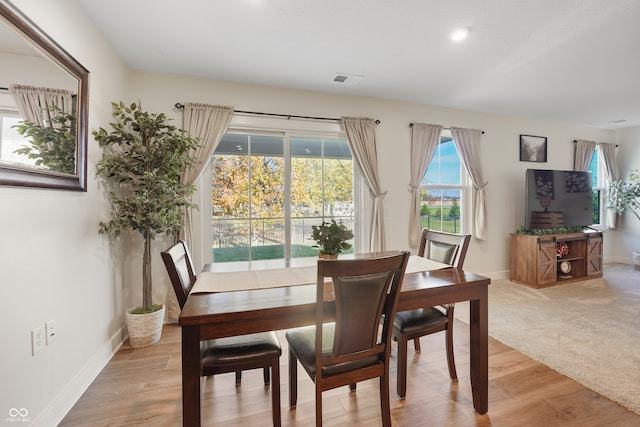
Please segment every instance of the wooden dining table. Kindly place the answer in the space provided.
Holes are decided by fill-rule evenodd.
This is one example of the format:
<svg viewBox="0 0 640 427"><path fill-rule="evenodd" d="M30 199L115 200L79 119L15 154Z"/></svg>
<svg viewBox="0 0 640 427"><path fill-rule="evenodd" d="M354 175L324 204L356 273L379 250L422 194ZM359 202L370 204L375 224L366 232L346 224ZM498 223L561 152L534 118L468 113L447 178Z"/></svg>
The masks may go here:
<svg viewBox="0 0 640 427"><path fill-rule="evenodd" d="M201 426L201 376L200 341L259 332L274 331L315 324L316 284L309 284L211 293L191 293L179 317L182 335L182 382L183 426ZM448 268L439 270L406 273L402 285L398 305L398 311L408 310L464 301L469 301L470 319L470 376L474 408L480 415L488 412L488 292L489 278L462 270ZM325 286L325 303L327 311L334 311L331 283ZM203 272L216 271L216 264L210 264L204 267Z"/></svg>

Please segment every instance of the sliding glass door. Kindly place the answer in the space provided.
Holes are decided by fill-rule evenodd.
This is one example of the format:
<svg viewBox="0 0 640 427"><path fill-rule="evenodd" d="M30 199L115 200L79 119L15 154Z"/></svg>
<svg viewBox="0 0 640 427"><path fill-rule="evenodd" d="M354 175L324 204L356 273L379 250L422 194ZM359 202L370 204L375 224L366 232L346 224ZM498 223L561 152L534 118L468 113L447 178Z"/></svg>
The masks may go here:
<svg viewBox="0 0 640 427"><path fill-rule="evenodd" d="M311 227L333 218L353 229L353 163L347 142L343 139L334 139L321 136L297 136L284 133L279 134L239 133L225 134L211 159L212 199L211 227L213 243L213 262L220 262L317 256L311 237Z"/></svg>

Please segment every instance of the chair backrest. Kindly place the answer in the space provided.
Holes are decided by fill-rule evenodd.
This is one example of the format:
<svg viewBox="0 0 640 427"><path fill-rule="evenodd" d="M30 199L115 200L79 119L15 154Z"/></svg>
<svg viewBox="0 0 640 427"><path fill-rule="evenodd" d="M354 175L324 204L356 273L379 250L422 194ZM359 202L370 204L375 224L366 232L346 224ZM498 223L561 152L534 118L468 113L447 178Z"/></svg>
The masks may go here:
<svg viewBox="0 0 640 427"><path fill-rule="evenodd" d="M424 228L422 233L418 255L436 261L451 265L455 268L462 269L469 244L471 235L469 234L457 234L432 230Z"/></svg>
<svg viewBox="0 0 640 427"><path fill-rule="evenodd" d="M400 288L410 253L406 251L356 255L355 259L335 260L318 259L316 319L316 349L322 348L323 352L316 351L316 372L325 372L327 366L356 360L362 358L378 357L382 361L388 361L391 335L392 320L396 311ZM321 303L324 299L324 284L329 277L332 281L335 300L336 315L334 339L331 354L324 351L331 345L327 336L322 347L324 315L325 306ZM381 338L377 340L381 316L384 315Z"/></svg>
<svg viewBox="0 0 640 427"><path fill-rule="evenodd" d="M196 281L196 277L192 260L189 251L185 242L181 240L165 251L161 252L161 255L168 273L178 301L181 308L183 307L192 288Z"/></svg>

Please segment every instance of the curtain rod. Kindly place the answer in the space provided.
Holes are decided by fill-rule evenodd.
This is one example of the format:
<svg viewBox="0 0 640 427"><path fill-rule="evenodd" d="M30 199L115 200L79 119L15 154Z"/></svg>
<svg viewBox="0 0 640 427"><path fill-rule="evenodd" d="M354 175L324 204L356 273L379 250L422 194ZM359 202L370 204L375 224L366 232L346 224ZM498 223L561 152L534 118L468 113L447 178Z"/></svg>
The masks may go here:
<svg viewBox="0 0 640 427"><path fill-rule="evenodd" d="M571 142L576 143L578 142L578 140L574 140ZM618 144L615 144L615 147L618 147Z"/></svg>
<svg viewBox="0 0 640 427"><path fill-rule="evenodd" d="M306 116L274 113L262 112L247 111L241 110L234 110L234 113L246 114L255 115L260 115L276 117L284 117L288 119L294 118L301 119L321 120L328 121L334 121L339 122L342 120L339 118L330 118L324 117ZM178 102L174 105L176 109L183 109L184 105ZM375 120L375 124L381 124L380 120Z"/></svg>
<svg viewBox="0 0 640 427"><path fill-rule="evenodd" d="M450 128L448 127L444 127L443 130L450 130ZM410 127L412 128L414 125L414 123L410 123L409 126ZM485 132L483 131L481 131L481 134L485 134Z"/></svg>
<svg viewBox="0 0 640 427"><path fill-rule="evenodd" d="M0 92L9 92L9 88L5 87L0 87ZM77 97L77 95L75 94L71 94L72 98L76 99Z"/></svg>

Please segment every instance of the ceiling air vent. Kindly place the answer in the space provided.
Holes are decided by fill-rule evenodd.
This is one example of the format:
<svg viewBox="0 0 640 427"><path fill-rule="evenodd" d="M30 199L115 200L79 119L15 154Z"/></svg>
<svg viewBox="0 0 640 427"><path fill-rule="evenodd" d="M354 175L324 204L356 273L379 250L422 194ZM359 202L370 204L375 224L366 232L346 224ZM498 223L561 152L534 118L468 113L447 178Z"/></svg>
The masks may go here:
<svg viewBox="0 0 640 427"><path fill-rule="evenodd" d="M335 83L344 84L354 86L358 84L362 79L363 78L362 76L350 75L342 73L338 73L334 76L333 81Z"/></svg>

